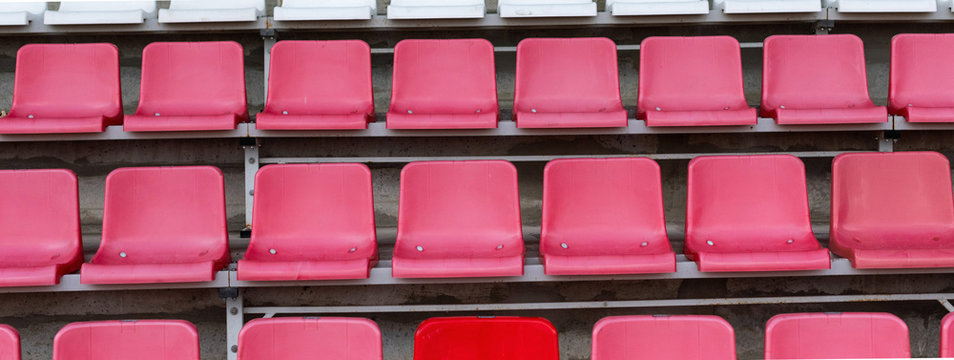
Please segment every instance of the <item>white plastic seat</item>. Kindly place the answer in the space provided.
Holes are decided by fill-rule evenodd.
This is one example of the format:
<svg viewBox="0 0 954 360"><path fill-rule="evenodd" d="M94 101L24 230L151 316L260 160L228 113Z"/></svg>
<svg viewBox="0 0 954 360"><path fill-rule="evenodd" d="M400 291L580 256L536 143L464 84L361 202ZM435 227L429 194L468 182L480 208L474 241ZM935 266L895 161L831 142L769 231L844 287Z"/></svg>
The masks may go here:
<svg viewBox="0 0 954 360"><path fill-rule="evenodd" d="M169 9L160 9L158 19L159 23L185 23L208 22L233 22L256 21L258 16L263 16L265 11L265 0L171 0Z"/></svg>
<svg viewBox="0 0 954 360"><path fill-rule="evenodd" d="M506 18L513 17L575 17L596 16L597 8L596 3L591 0L500 0L498 3L498 14L502 17Z"/></svg>
<svg viewBox="0 0 954 360"><path fill-rule="evenodd" d="M714 8L721 9L727 14L747 14L770 13L803 13L820 12L822 8L821 0L714 0Z"/></svg>
<svg viewBox="0 0 954 360"><path fill-rule="evenodd" d="M453 18L483 18L485 13L485 5L483 0L393 0L387 9L387 17L393 19L430 19Z"/></svg>
<svg viewBox="0 0 954 360"><path fill-rule="evenodd" d="M832 8L836 8L839 13L883 13L906 12L936 12L938 6L936 0L826 0L827 7Z"/></svg>
<svg viewBox="0 0 954 360"><path fill-rule="evenodd" d="M47 8L47 2L0 2L0 26L17 26L28 25L30 21L40 18Z"/></svg>
<svg viewBox="0 0 954 360"><path fill-rule="evenodd" d="M280 6L274 7L274 19L278 21L302 21L325 20L367 20L376 14L377 4L376 0L283 0Z"/></svg>
<svg viewBox="0 0 954 360"><path fill-rule="evenodd" d="M44 13L44 23L48 25L106 24L142 24L146 18L156 18L156 1L65 1L60 3L59 10L51 10Z"/></svg>
<svg viewBox="0 0 954 360"><path fill-rule="evenodd" d="M709 2L706 0L607 0L606 9L615 16L656 15L699 15L708 14L709 10Z"/></svg>

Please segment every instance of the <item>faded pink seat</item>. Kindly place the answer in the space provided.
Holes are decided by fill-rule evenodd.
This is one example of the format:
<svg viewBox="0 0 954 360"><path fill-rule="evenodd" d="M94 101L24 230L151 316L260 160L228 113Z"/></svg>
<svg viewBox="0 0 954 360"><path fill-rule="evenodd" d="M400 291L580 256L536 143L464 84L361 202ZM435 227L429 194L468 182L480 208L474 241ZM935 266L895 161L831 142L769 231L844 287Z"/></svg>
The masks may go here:
<svg viewBox="0 0 954 360"><path fill-rule="evenodd" d="M0 324L0 360L21 360L21 354L19 334L17 330L7 325Z"/></svg>
<svg viewBox="0 0 954 360"><path fill-rule="evenodd" d="M153 320L115 321L71 322L57 333L53 343L53 360L125 360L129 359L146 360L200 360L198 331L193 324L183 320Z"/></svg>
<svg viewBox="0 0 954 360"><path fill-rule="evenodd" d="M889 112L893 115L904 116L908 122L954 122L954 69L949 65L954 58L954 34L899 34L892 39L891 48L890 80L888 104Z"/></svg>
<svg viewBox="0 0 954 360"><path fill-rule="evenodd" d="M735 337L733 327L719 316L687 315L664 316L638 315L636 316L615 316L603 318L596 323L593 330L591 360L645 360L668 359L693 360L736 360Z"/></svg>
<svg viewBox="0 0 954 360"><path fill-rule="evenodd" d="M299 360L322 359L351 360L383 360L381 333L376 323L370 320L361 318L344 318L328 317L312 318L288 317L286 318L262 318L249 321L239 333L238 346L238 358L245 360Z"/></svg>
<svg viewBox="0 0 954 360"><path fill-rule="evenodd" d="M776 315L767 322L765 333L765 359L806 359L881 358L910 358L910 351L908 329L905 323L895 315L884 313L800 313Z"/></svg>
<svg viewBox="0 0 954 360"><path fill-rule="evenodd" d="M954 313L947 313L942 320L940 327L940 357L949 358L954 357Z"/></svg>

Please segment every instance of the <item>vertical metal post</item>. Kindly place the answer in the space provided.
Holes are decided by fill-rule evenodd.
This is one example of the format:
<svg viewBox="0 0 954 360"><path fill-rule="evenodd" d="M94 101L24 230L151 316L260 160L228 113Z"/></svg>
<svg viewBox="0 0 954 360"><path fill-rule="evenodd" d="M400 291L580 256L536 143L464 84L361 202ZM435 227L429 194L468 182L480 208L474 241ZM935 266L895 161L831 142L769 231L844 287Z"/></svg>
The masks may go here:
<svg viewBox="0 0 954 360"><path fill-rule="evenodd" d="M894 151L893 147L895 139L893 139L887 132L883 132L878 138L878 152L892 152Z"/></svg>
<svg viewBox="0 0 954 360"><path fill-rule="evenodd" d="M834 25L834 21L830 20L823 20L815 23L815 34L820 35L826 35L830 33L833 29ZM829 11L826 8L825 11Z"/></svg>
<svg viewBox="0 0 954 360"><path fill-rule="evenodd" d="M274 29L266 29L261 31L261 35L263 39L264 43L264 82L264 93L267 100L268 85L269 81L270 70L270 63L271 51L277 40L277 36Z"/></svg>
<svg viewBox="0 0 954 360"><path fill-rule="evenodd" d="M254 184L255 176L259 168L259 149L260 145L258 139L254 138L243 138L241 144L244 151L245 157L244 165L245 169L245 176L244 180L245 188L245 219L246 225L245 230L251 230L254 189Z"/></svg>
<svg viewBox="0 0 954 360"><path fill-rule="evenodd" d="M239 334L244 324L244 313L243 300L241 290L235 288L234 297L226 297L226 309L227 341L227 360L237 360L238 342Z"/></svg>

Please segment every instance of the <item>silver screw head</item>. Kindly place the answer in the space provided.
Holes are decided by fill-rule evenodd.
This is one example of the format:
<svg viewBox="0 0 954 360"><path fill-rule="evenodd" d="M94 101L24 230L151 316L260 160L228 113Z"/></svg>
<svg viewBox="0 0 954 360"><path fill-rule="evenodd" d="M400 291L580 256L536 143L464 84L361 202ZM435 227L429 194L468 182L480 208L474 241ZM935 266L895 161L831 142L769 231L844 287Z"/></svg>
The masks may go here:
<svg viewBox="0 0 954 360"><path fill-rule="evenodd" d="M566 243L561 243L561 245L560 245L563 249L567 249L568 248L568 244Z"/></svg>
<svg viewBox="0 0 954 360"><path fill-rule="evenodd" d="M425 249L421 246L417 246L416 249L417 251L421 252Z"/></svg>
<svg viewBox="0 0 954 360"><path fill-rule="evenodd" d="M714 242L710 240L706 242L708 246L709 245L710 246L714 246Z"/></svg>
<svg viewBox="0 0 954 360"><path fill-rule="evenodd" d="M128 255L124 252L120 252L119 256L122 258L126 258L127 256Z"/></svg>
<svg viewBox="0 0 954 360"><path fill-rule="evenodd" d="M270 248L269 253L275 255L273 254L277 254L277 250L275 249L271 249Z"/></svg>

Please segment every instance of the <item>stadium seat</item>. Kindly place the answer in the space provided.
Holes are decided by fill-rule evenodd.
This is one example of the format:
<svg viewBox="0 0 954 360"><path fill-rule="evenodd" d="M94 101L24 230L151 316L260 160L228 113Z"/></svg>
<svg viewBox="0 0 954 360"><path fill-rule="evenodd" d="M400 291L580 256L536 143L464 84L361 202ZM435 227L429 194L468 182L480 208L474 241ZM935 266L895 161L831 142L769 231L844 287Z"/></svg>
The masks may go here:
<svg viewBox="0 0 954 360"><path fill-rule="evenodd" d="M834 253L851 260L855 268L903 268L954 267L954 202L949 161L943 155L932 152L899 152L895 153L869 153L841 154L834 159L832 168L831 223L829 246Z"/></svg>
<svg viewBox="0 0 954 360"><path fill-rule="evenodd" d="M281 21L304 21L327 20L367 20L376 14L377 4L377 0L340 0L332 1L310 0L283 0L280 6L273 7L274 16L274 20Z"/></svg>
<svg viewBox="0 0 954 360"><path fill-rule="evenodd" d="M648 126L706 126L729 125L753 125L757 123L756 111L748 106L744 96L740 46L737 40L728 36L702 36L698 37L651 37L644 39L641 45L638 91L638 118L646 121Z"/></svg>
<svg viewBox="0 0 954 360"><path fill-rule="evenodd" d="M244 258L238 262L238 279L255 281L348 279L367 278L377 258L377 253L370 169L362 164L286 164L264 166L256 175L251 240Z"/></svg>
<svg viewBox="0 0 954 360"><path fill-rule="evenodd" d="M12 104L9 113L0 119L0 134L77 133L103 132L107 125L120 125L123 120L118 51L116 45L101 43L86 44L27 44L18 50Z"/></svg>
<svg viewBox="0 0 954 360"><path fill-rule="evenodd" d="M948 313L942 320L940 327L940 357L945 358L954 358L954 313Z"/></svg>
<svg viewBox="0 0 954 360"><path fill-rule="evenodd" d="M659 165L649 158L608 158L604 159L560 159L549 162L544 171L543 215L540 242L540 251L547 275L589 275L675 272L675 256L667 236L663 208L662 189Z"/></svg>
<svg viewBox="0 0 954 360"><path fill-rule="evenodd" d="M438 19L461 18L483 18L485 13L485 7L484 0L391 0L390 4L387 8L387 17L391 19Z"/></svg>
<svg viewBox="0 0 954 360"><path fill-rule="evenodd" d="M374 120L374 108L372 88L370 47L365 42L358 40L336 40L330 41L281 41L272 46L267 98L264 111L258 114L255 125L257 129L274 130L366 129L369 122Z"/></svg>
<svg viewBox="0 0 954 360"><path fill-rule="evenodd" d="M265 0L171 0L168 9L159 9L158 23L187 23L210 22L245 22L256 21L258 17L265 15Z"/></svg>
<svg viewBox="0 0 954 360"><path fill-rule="evenodd" d="M791 155L753 155L749 156L716 156L698 157L690 161L688 175L685 252L687 257L697 262L700 271L726 272L733 271L784 271L830 269L829 251L823 248L813 234L809 214L805 169L801 160Z"/></svg>
<svg viewBox="0 0 954 360"><path fill-rule="evenodd" d="M81 284L155 283L190 282L213 281L216 271L226 266L230 261L226 223L223 174L218 168L207 166L184 166L180 167L156 167L122 168L112 171L106 179L102 238L99 249L90 262L83 264L81 271Z"/></svg>
<svg viewBox="0 0 954 360"><path fill-rule="evenodd" d="M125 116L124 131L186 131L235 129L237 124L249 120L246 102L244 56L241 44L229 41L217 42L158 42L147 45L143 52L142 76L139 105L134 115Z"/></svg>
<svg viewBox="0 0 954 360"><path fill-rule="evenodd" d="M76 271L83 262L80 223L77 179L75 174L68 170L0 170L0 286L41 286L58 284L62 275Z"/></svg>
<svg viewBox="0 0 954 360"><path fill-rule="evenodd" d="M804 124L884 123L888 121L886 107L874 105L869 97L862 40L853 34L834 35L777 35L768 37L764 42L764 56L761 109L761 116L776 119L777 123L785 125ZM807 58L804 54L814 54Z"/></svg>
<svg viewBox="0 0 954 360"><path fill-rule="evenodd" d="M891 60L888 108L892 115L904 116L908 122L954 122L954 71L947 63L954 58L954 34L899 34L893 38L891 48Z"/></svg>
<svg viewBox="0 0 954 360"><path fill-rule="evenodd" d="M896 316L885 313L798 313L777 315L767 322L765 333L765 359L816 359L879 358L910 358L908 329L905 323Z"/></svg>
<svg viewBox="0 0 954 360"><path fill-rule="evenodd" d="M0 324L0 360L21 360L21 353L19 335L16 329L9 326Z"/></svg>
<svg viewBox="0 0 954 360"><path fill-rule="evenodd" d="M694 360L736 360L735 337L733 327L722 318L717 316L693 315L659 316L639 315L637 316L614 316L603 318L596 323L593 330L591 360L644 360L667 359Z"/></svg>
<svg viewBox="0 0 954 360"><path fill-rule="evenodd" d="M627 127L627 111L623 108L620 92L616 45L612 40L605 38L530 38L520 42L517 48L515 95L513 117L519 128L558 128Z"/></svg>
<svg viewBox="0 0 954 360"><path fill-rule="evenodd" d="M559 352L557 331L550 322L542 318L520 317L449 317L447 318L432 318L422 322L415 333L414 344L414 360L443 360L447 359L466 360L559 360Z"/></svg>
<svg viewBox="0 0 954 360"><path fill-rule="evenodd" d="M709 0L658 0L654 1L640 0L606 0L606 10L614 16L658 15L704 15L709 13Z"/></svg>
<svg viewBox="0 0 954 360"><path fill-rule="evenodd" d="M827 7L834 8L841 13L891 13L914 12L936 12L938 8L937 0L826 0Z"/></svg>
<svg viewBox="0 0 954 360"><path fill-rule="evenodd" d="M471 128L496 128L498 112L493 45L489 41L481 39L419 40L401 40L395 48L390 109L387 115L387 129L448 129Z"/></svg>
<svg viewBox="0 0 954 360"><path fill-rule="evenodd" d="M727 14L749 14L772 13L805 13L820 12L822 8L821 0L714 0L714 8L720 9Z"/></svg>
<svg viewBox="0 0 954 360"><path fill-rule="evenodd" d="M579 17L596 16L597 10L597 4L592 0L500 0L498 3L498 13L502 18L521 17Z"/></svg>
<svg viewBox="0 0 954 360"><path fill-rule="evenodd" d="M524 253L516 168L507 161L451 161L413 162L405 166L401 172L397 237L392 262L392 276L401 278L519 276L523 274L523 257Z"/></svg>
<svg viewBox="0 0 954 360"><path fill-rule="evenodd" d="M190 322L179 320L119 320L115 321L98 321L69 323L57 333L53 342L53 360L124 360L128 359L149 360L200 360L199 339L196 327Z"/></svg>
<svg viewBox="0 0 954 360"><path fill-rule="evenodd" d="M155 18L157 10L156 1L61 1L58 10L50 10L44 13L44 23L48 25L71 25L94 24L142 24L146 18Z"/></svg>
<svg viewBox="0 0 954 360"><path fill-rule="evenodd" d="M238 358L245 360L299 360L322 359L351 360L382 360L382 336L377 324L371 320L360 318L342 318L328 317L312 318L291 317L287 318L262 318L249 321L240 331L238 341Z"/></svg>
<svg viewBox="0 0 954 360"><path fill-rule="evenodd" d="M47 4L44 0L40 2L0 2L0 26L23 26L28 25L32 21L42 18L43 13L47 10Z"/></svg>

